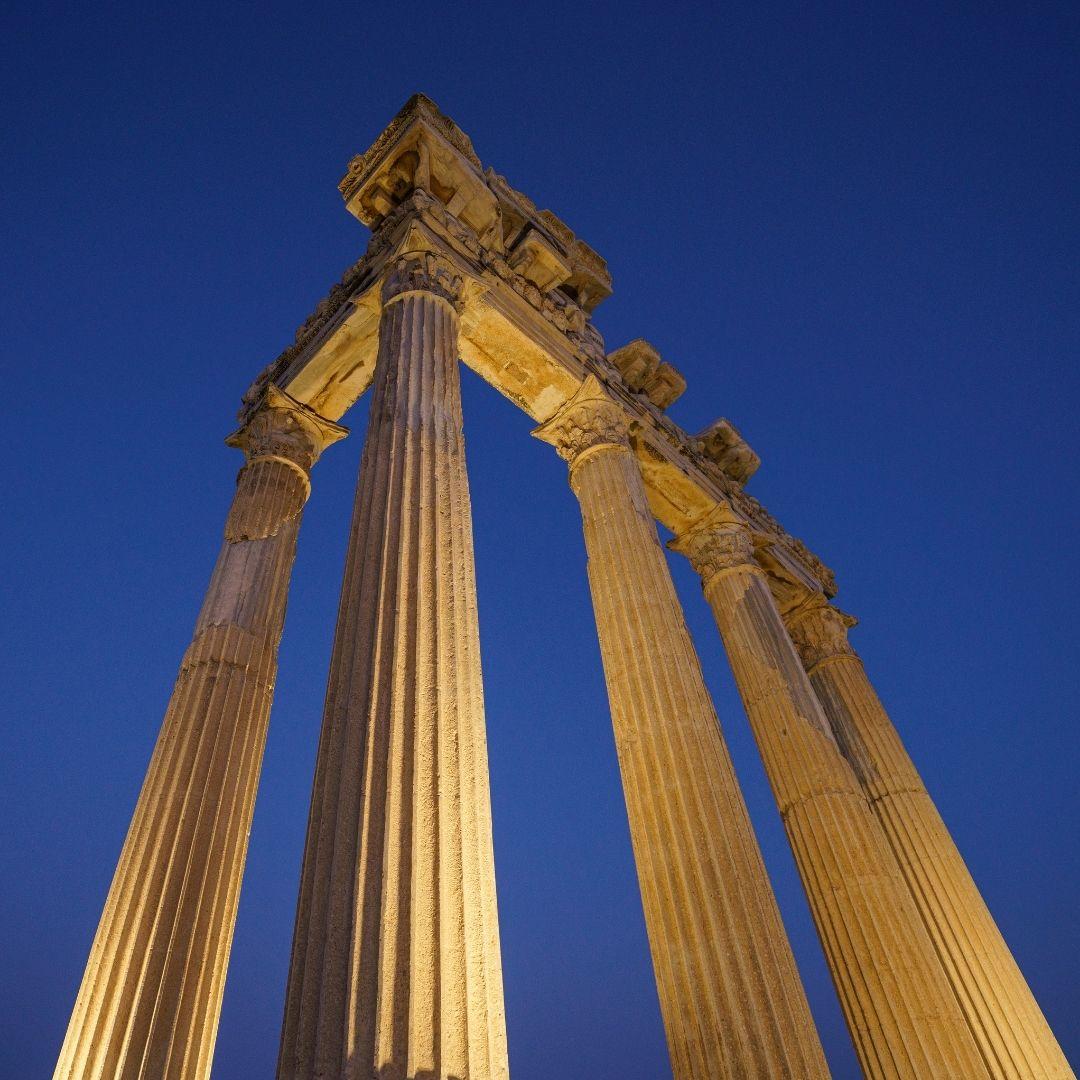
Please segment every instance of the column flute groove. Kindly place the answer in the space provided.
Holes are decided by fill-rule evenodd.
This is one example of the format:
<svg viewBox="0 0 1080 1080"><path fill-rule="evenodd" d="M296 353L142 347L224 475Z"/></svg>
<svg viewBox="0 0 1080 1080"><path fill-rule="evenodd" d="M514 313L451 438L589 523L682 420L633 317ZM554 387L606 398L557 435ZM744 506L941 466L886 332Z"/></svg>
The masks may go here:
<svg viewBox="0 0 1080 1080"><path fill-rule="evenodd" d="M310 490L308 473L325 446L346 434L271 385L245 426L227 441L246 453L217 563L159 735L104 909L55 1073L55 1080L139 1078L197 1080L209 1074L271 702L286 597L302 507Z"/></svg>
<svg viewBox="0 0 1080 1080"><path fill-rule="evenodd" d="M868 1078L986 1078L986 1068L952 994L944 972L900 876L884 836L853 771L841 753L788 636L762 571L753 560L753 544L745 525L721 507L675 540L671 546L686 554L701 575L785 825L860 1062Z"/></svg>
<svg viewBox="0 0 1080 1080"><path fill-rule="evenodd" d="M469 495L463 448L457 343L461 281L440 257L420 252L399 258L387 278L370 418L358 485L313 790L278 1067L280 1080L344 1078L394 1080L504 1080L508 1072L500 963Z"/></svg>
<svg viewBox="0 0 1080 1080"><path fill-rule="evenodd" d="M1063 1080L1076 1079L902 742L846 635L856 620L833 607L819 594L812 594L783 616L801 660L843 753L851 765L885 833L911 897L925 925L991 1076L998 1080Z"/></svg>
<svg viewBox="0 0 1080 1080"><path fill-rule="evenodd" d="M570 483L581 504L592 594L647 929L674 1073L678 1080L718 1080L739 1077L827 1077L828 1071L722 735L682 615L628 439L627 421L591 375L571 400L533 434L553 444L570 465Z"/></svg>

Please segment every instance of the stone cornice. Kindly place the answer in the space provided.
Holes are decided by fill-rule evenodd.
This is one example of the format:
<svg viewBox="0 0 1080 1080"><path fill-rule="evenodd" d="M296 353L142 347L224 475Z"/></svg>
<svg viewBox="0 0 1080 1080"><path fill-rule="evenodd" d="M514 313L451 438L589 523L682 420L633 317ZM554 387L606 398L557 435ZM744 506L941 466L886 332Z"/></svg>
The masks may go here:
<svg viewBox="0 0 1080 1080"><path fill-rule="evenodd" d="M374 167L385 155L410 124L419 119L427 120L472 165L478 170L482 170L482 166L474 151L471 141L459 127L439 110L435 102L420 92L411 97L367 151L352 158L348 164L347 173L337 187L347 202L367 178Z"/></svg>

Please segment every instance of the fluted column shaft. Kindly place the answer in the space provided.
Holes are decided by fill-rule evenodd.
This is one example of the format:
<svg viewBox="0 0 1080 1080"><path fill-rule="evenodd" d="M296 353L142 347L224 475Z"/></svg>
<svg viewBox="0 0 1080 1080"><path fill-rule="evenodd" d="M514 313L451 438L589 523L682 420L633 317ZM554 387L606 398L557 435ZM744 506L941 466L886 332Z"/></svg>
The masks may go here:
<svg viewBox="0 0 1080 1080"><path fill-rule="evenodd" d="M676 1080L764 1077L828 1077L828 1070L722 734L679 605L619 409L606 398L598 382L590 377L572 401L536 432L571 462L571 484L581 503L591 587L633 845L660 1001Z"/></svg>
<svg viewBox="0 0 1080 1080"><path fill-rule="evenodd" d="M679 538L673 546L687 554L701 575L786 829L860 1062L867 1077L951 1080L987 1077L986 1070L876 819L848 763L839 752L782 621L762 571L754 564L748 530L720 514L718 523L705 523Z"/></svg>
<svg viewBox="0 0 1080 1080"><path fill-rule="evenodd" d="M457 346L460 279L433 254L399 259L386 282L368 434L363 452L320 740L301 883L278 1070L280 1080L403 1080L498 1080L508 1073L496 903L470 503L464 455Z"/></svg>
<svg viewBox="0 0 1080 1080"><path fill-rule="evenodd" d="M847 638L847 628L855 622L816 594L784 617L792 637L842 752L850 763L883 828L913 900L928 931L992 1077L1002 1080L1061 1080L1075 1077L892 723Z"/></svg>
<svg viewBox="0 0 1080 1080"><path fill-rule="evenodd" d="M55 1073L55 1080L135 1080L198 1080L209 1075L275 678L277 652L301 512L309 490L308 472L324 446L345 434L272 386L259 412L229 441L246 452L221 550L192 640L183 661L102 915Z"/></svg>

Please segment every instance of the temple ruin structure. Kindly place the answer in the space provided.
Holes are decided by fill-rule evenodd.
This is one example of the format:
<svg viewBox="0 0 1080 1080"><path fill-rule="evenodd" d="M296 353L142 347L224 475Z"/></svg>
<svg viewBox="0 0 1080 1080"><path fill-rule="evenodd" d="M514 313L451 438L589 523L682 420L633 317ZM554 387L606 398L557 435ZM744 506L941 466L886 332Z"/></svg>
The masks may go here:
<svg viewBox="0 0 1080 1080"><path fill-rule="evenodd" d="M209 1076L270 707L296 535L318 457L347 431L338 422L370 387L370 405L314 781L280 1047L277 1080L506 1080L508 1072L470 505L462 432L459 360L530 415L537 435L565 460L582 516L589 576L634 855L672 1068L677 1080L825 1078L829 1072L720 726L673 586L657 520L700 575L771 783L861 1067L873 1080L1061 1080L1074 1076L847 637L855 620L834 606L834 573L744 489L760 460L728 419L689 435L665 414L686 381L644 338L608 351L591 318L612 287L605 259L480 160L466 134L425 96L415 96L348 170L339 187L348 210L372 231L369 247L245 394L233 445L245 455L219 556L118 863L54 1075L57 1080L204 1080Z"/></svg>

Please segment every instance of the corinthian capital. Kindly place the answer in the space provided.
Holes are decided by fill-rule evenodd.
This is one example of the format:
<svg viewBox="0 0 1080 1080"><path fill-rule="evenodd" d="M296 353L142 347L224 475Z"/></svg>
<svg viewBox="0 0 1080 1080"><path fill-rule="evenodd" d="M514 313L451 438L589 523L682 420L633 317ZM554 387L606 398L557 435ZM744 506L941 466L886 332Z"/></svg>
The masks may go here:
<svg viewBox="0 0 1080 1080"><path fill-rule="evenodd" d="M848 640L847 630L857 624L857 619L829 604L822 594L814 594L810 599L787 613L783 618L789 633L804 666L808 671L824 661L838 657L856 655Z"/></svg>
<svg viewBox="0 0 1080 1080"><path fill-rule="evenodd" d="M622 408L609 397L596 377L589 374L576 393L549 419L531 432L534 436L554 446L558 454L569 463L571 470L586 452L602 446L617 447L628 447L629 421Z"/></svg>
<svg viewBox="0 0 1080 1080"><path fill-rule="evenodd" d="M669 548L685 555L702 578L703 585L720 572L741 567L757 570L752 536L746 524L726 506L721 504L668 543Z"/></svg>
<svg viewBox="0 0 1080 1080"><path fill-rule="evenodd" d="M261 404L243 427L226 439L227 444L244 450L246 463L237 480L237 490L226 525L226 537L231 543L273 536L281 526L299 514L310 492L310 470L325 448L348 435L347 429L325 419L271 383Z"/></svg>
<svg viewBox="0 0 1080 1080"><path fill-rule="evenodd" d="M400 256L393 264L384 282L382 292L383 303L387 304L404 294L411 292L424 292L440 297L461 313L463 279L448 260L433 252L414 252Z"/></svg>
<svg viewBox="0 0 1080 1080"><path fill-rule="evenodd" d="M251 416L245 425L226 439L226 444L243 450L249 463L262 459L276 459L296 467L306 475L327 446L345 437L349 429L325 419L271 383L267 388L262 404Z"/></svg>

